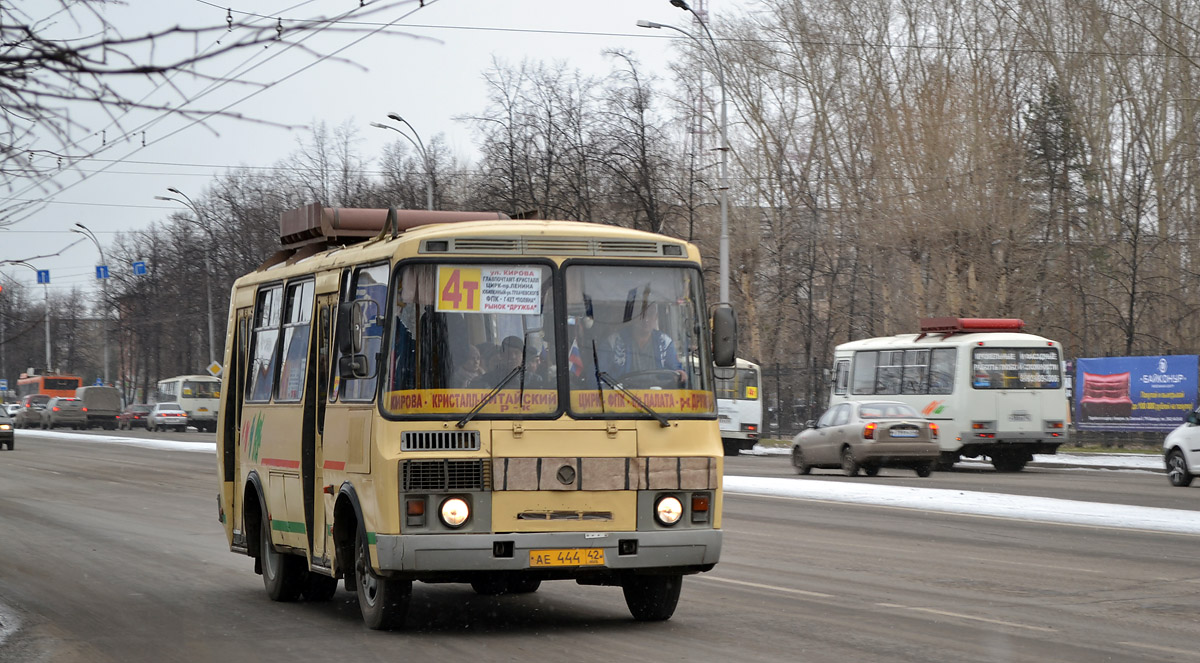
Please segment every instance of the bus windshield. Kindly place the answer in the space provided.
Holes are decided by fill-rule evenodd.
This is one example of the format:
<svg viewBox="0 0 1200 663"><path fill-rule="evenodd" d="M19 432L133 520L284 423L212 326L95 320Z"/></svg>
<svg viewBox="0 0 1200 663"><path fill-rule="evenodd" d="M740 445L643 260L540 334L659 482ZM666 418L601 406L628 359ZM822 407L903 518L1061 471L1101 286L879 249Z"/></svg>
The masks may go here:
<svg viewBox="0 0 1200 663"><path fill-rule="evenodd" d="M691 268L578 264L565 268L568 364L571 413L578 415L598 415L651 416L646 407L661 415L711 415L715 409L711 389L711 359L700 334L704 321L701 305L702 284L699 272Z"/></svg>
<svg viewBox="0 0 1200 663"><path fill-rule="evenodd" d="M551 416L559 411L557 384L555 318L551 267L539 264L414 264L397 270L393 285L391 339L382 407L386 415L461 415L480 407L479 416Z"/></svg>

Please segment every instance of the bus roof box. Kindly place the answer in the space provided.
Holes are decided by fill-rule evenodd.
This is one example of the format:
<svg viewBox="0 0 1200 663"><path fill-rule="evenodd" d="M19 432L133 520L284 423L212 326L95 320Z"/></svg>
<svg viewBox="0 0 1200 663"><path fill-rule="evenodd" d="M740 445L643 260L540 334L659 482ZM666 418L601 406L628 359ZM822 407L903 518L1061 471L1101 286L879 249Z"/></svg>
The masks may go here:
<svg viewBox="0 0 1200 663"><path fill-rule="evenodd" d="M326 208L317 202L302 207L282 212L280 219L280 244L286 249L293 249L312 244L347 244L364 241L380 234L387 222L389 209L355 208ZM481 220L506 220L509 216L497 212L408 210L396 210L396 232L426 224Z"/></svg>

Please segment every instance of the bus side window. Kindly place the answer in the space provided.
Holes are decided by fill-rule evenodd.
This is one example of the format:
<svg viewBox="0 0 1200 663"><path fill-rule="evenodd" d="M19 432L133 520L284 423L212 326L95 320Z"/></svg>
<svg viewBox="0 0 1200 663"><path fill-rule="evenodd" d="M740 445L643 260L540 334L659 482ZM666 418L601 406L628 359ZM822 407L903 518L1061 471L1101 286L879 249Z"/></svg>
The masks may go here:
<svg viewBox="0 0 1200 663"><path fill-rule="evenodd" d="M956 363L956 348L939 348L932 351L929 374L929 394L953 394Z"/></svg>
<svg viewBox="0 0 1200 663"><path fill-rule="evenodd" d="M313 302L314 282L309 280L298 284L289 284L287 291L282 343L283 353L278 391L276 395L277 402L295 402L301 399L305 382Z"/></svg>
<svg viewBox="0 0 1200 663"><path fill-rule="evenodd" d="M379 372L378 367L383 346L382 329L382 313L387 301L386 291L389 268L387 264L356 268L350 287L344 292L340 306L348 306L352 301L367 299L374 301L375 305L368 308L379 316L367 321L362 350L368 361L368 373L371 377L359 379L341 379L340 394L335 390L330 391L330 400L340 397L342 401L368 402L374 399ZM333 371L336 376L340 352L336 352L341 340L335 339L335 353Z"/></svg>
<svg viewBox="0 0 1200 663"><path fill-rule="evenodd" d="M878 352L874 351L855 352L852 383L852 393L858 395L875 393L876 367Z"/></svg>
<svg viewBox="0 0 1200 663"><path fill-rule="evenodd" d="M849 378L849 365L851 363L847 360L840 360L836 362L835 373L834 394L843 395L847 393Z"/></svg>
<svg viewBox="0 0 1200 663"><path fill-rule="evenodd" d="M899 394L901 390L901 382L903 370L903 363L904 351L881 351L880 355L875 388L875 394Z"/></svg>
<svg viewBox="0 0 1200 663"><path fill-rule="evenodd" d="M282 304L281 287L277 285L260 289L255 314L254 333L252 343L250 373L246 401L251 402L266 402L270 400L278 355L277 351Z"/></svg>
<svg viewBox="0 0 1200 663"><path fill-rule="evenodd" d="M906 350L904 352L902 388L902 394L923 394L928 392L928 384L929 350Z"/></svg>

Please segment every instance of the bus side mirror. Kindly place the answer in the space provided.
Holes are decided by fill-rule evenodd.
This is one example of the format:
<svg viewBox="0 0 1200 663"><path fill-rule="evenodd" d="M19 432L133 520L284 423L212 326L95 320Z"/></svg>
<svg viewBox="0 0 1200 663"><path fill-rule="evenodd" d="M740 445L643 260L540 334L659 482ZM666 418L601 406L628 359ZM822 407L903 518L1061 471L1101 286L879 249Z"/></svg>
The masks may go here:
<svg viewBox="0 0 1200 663"><path fill-rule="evenodd" d="M362 353L367 333L369 327L377 324L379 308L378 303L370 299L362 299L344 304L338 308L336 323L336 331L339 352L343 355L354 355Z"/></svg>
<svg viewBox="0 0 1200 663"><path fill-rule="evenodd" d="M718 367L734 367L737 349L737 325L736 314L732 306L726 303L715 305L712 314L712 350L714 365Z"/></svg>
<svg viewBox="0 0 1200 663"><path fill-rule="evenodd" d="M339 376L343 379L365 379L371 377L370 372L369 365L366 354L346 354L339 357L338 364L338 368Z"/></svg>

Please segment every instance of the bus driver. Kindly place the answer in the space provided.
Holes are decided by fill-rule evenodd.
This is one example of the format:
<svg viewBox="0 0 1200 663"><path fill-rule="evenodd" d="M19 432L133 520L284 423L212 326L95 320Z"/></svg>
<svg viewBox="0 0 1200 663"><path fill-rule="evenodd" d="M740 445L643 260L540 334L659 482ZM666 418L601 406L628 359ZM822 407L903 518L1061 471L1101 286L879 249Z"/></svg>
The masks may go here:
<svg viewBox="0 0 1200 663"><path fill-rule="evenodd" d="M670 370L676 373L679 387L686 384L687 374L683 369L670 336L658 329L659 321L659 304L644 301L640 309L630 321L612 334L607 343L607 348L601 363L603 370L616 377L649 371Z"/></svg>

